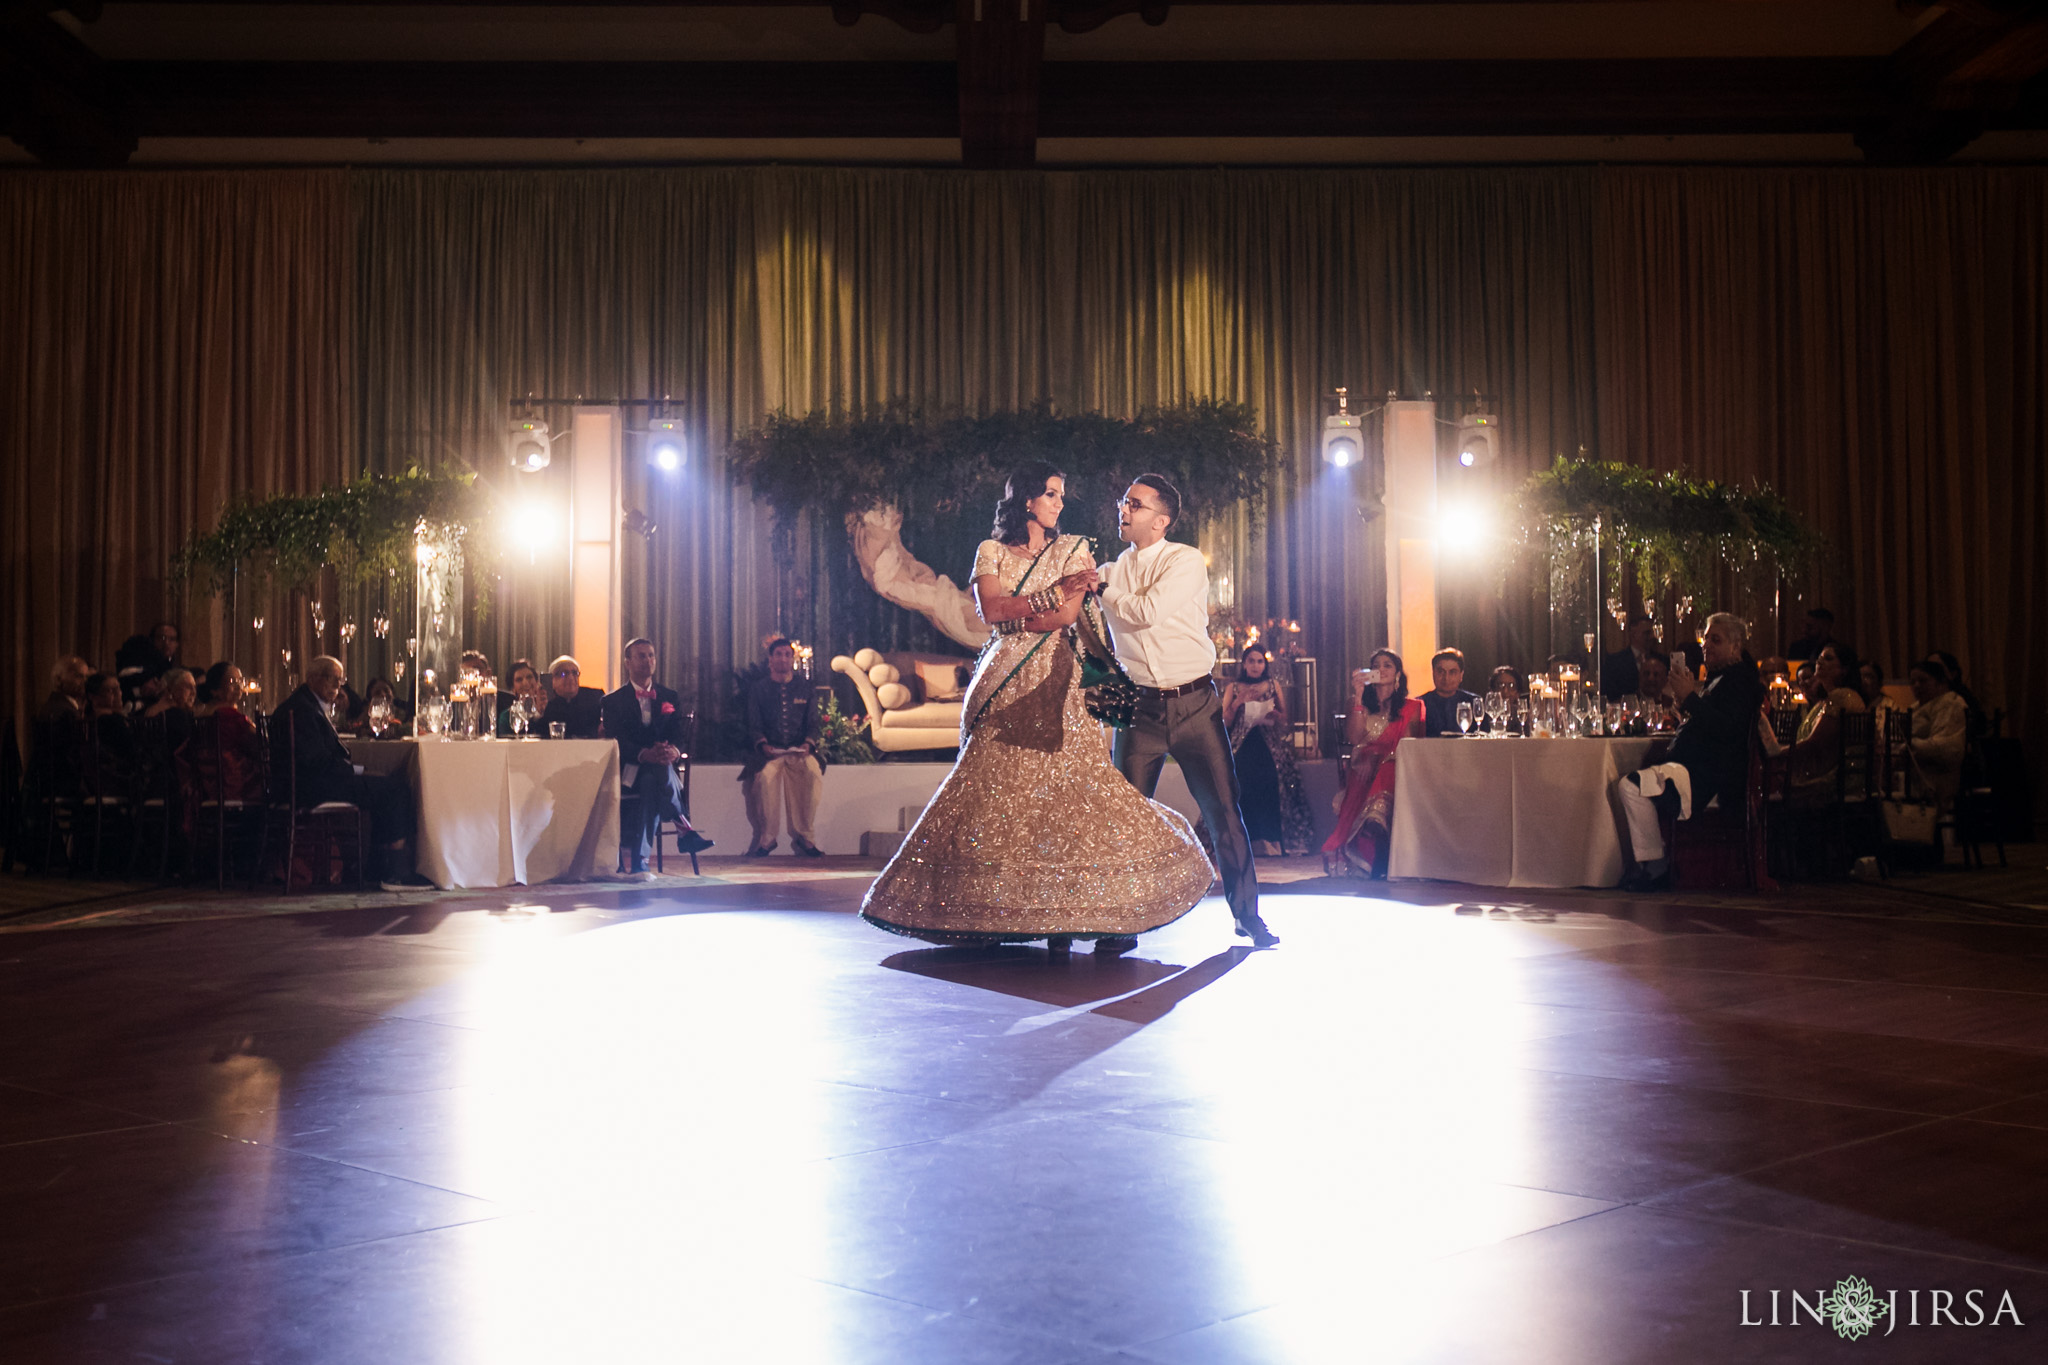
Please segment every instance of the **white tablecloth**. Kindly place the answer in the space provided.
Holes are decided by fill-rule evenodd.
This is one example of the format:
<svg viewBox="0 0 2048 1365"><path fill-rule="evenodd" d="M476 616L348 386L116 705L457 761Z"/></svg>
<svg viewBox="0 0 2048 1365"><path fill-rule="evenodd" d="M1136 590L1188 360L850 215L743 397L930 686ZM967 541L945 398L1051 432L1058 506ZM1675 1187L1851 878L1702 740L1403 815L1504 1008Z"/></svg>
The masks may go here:
<svg viewBox="0 0 2048 1365"><path fill-rule="evenodd" d="M612 740L450 741L428 739L414 743L380 745L356 759L370 771L392 771L392 750L410 750L418 811L417 868L421 875L446 889L529 884L558 879L578 880L610 872L617 866L619 826L619 749Z"/></svg>
<svg viewBox="0 0 2048 1365"><path fill-rule="evenodd" d="M1510 887L1613 886L1622 874L1622 855L1609 803L1609 787L1619 775L1641 766L1653 739L1405 739L1396 753L1396 796L1388 875Z"/></svg>

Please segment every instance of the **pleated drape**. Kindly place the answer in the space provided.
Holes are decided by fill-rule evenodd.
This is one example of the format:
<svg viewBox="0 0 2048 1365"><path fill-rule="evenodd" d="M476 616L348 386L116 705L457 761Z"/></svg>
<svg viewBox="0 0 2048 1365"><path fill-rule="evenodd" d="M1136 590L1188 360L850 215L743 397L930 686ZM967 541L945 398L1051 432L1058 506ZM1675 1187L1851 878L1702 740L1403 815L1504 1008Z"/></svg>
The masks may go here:
<svg viewBox="0 0 2048 1365"><path fill-rule="evenodd" d="M2048 456L2042 430L2048 377L2048 177L2036 170L1974 169L1933 171L1610 171L1600 177L1597 222L1603 452L1613 459L1777 485L1828 536L1830 548L1809 580L1787 584L1779 644L1799 631L1806 606L1827 604L1838 613L1838 632L1896 677L1933 647L1957 654L1987 706L2008 708L2036 751L2048 737L2048 638L2035 626L2048 604Z"/></svg>
<svg viewBox="0 0 2048 1365"><path fill-rule="evenodd" d="M351 477L360 462L349 409L354 348L349 282L353 252L344 173L312 171L169 175L15 173L0 177L0 496L7 582L0 594L0 631L10 662L4 713L21 718L40 704L54 660L75 652L108 669L120 640L167 616L184 626L186 660L202 668L231 649L224 603L174 601L165 579L170 556L194 528L210 528L231 494L311 490ZM282 621L266 633L275 648L292 642ZM240 648L254 649L245 621Z"/></svg>
<svg viewBox="0 0 2048 1365"><path fill-rule="evenodd" d="M988 411L1039 402L1119 414L1192 396L1249 402L1280 447L1275 504L1260 518L1216 519L1204 533L1245 614L1302 617L1330 690L1385 630L1380 541L1361 479L1319 462L1320 397L1341 383L1368 405L1389 390L1496 396L1508 442L1500 483L1583 447L1607 457L1777 484L1830 535L1833 549L1812 581L1786 584L1787 609L1826 600L1845 634L1895 670L1937 644L1964 656L1986 701L2013 709L2034 748L2048 741L2041 694L2048 647L2030 626L2043 593L2041 417L2048 377L2048 174L2029 169L1919 171L1524 169L987 173L731 168L0 175L0 345L9 583L0 600L15 658L10 708L30 708L56 653L76 649L99 661L158 610L164 555L232 490L317 486L363 468L469 464L509 488L498 451L510 400L525 395L678 399L692 458L679 478L655 476L629 445L627 503L650 512L660 532L627 545L627 627L662 641L670 677L711 706L774 627L837 648L934 643L923 623L877 600L855 576L839 526L805 526L789 537L724 472L725 444L771 412L896 401ZM1554 642L1542 600L1448 561L1445 631L1481 664L1538 661ZM511 562L476 640L497 658L552 655L567 639L564 568Z"/></svg>
<svg viewBox="0 0 2048 1365"><path fill-rule="evenodd" d="M854 644L937 646L930 630L861 586L836 525L777 541L766 515L723 475L724 444L775 409L864 408L891 401L983 412L1043 402L1128 416L1149 405L1209 396L1251 403L1283 450L1269 515L1216 527L1217 550L1246 615L1299 615L1325 658L1359 657L1384 631L1383 577L1375 530L1357 515L1364 489L1319 462L1320 395L1343 383L1365 398L1387 390L1500 393L1508 422L1538 462L1592 439L1590 178L1584 173L1207 173L998 175L880 171L719 170L615 172L389 172L358 177L363 426L373 462L490 456L509 400L528 394L685 398L695 462L673 482L628 459L628 497L663 527L646 551L630 546L626 629L659 637L677 669L706 697L779 626L836 651ZM560 596L528 589L507 574L506 613L481 631L523 651L534 632L560 634ZM1454 615L1485 655L1500 647L1477 573L1454 594ZM1108 499L1076 469L1077 494Z"/></svg>

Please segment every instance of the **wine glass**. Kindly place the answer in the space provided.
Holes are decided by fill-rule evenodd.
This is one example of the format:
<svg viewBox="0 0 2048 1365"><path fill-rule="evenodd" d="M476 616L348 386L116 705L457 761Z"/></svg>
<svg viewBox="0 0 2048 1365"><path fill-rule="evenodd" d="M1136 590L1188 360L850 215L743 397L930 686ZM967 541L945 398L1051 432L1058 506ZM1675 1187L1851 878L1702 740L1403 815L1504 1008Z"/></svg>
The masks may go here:
<svg viewBox="0 0 2048 1365"><path fill-rule="evenodd" d="M1500 718L1502 707L1502 696L1498 690L1490 690L1483 698L1480 704L1480 711L1491 720L1487 730L1490 736L1498 737L1500 733Z"/></svg>
<svg viewBox="0 0 2048 1365"><path fill-rule="evenodd" d="M1468 701L1461 701L1457 704L1456 713L1456 719L1461 735L1469 734L1473 723L1473 710L1472 703Z"/></svg>
<svg viewBox="0 0 2048 1365"><path fill-rule="evenodd" d="M390 701L380 696L376 701L372 702L368 709L368 720L373 738L381 740L389 727L391 716Z"/></svg>

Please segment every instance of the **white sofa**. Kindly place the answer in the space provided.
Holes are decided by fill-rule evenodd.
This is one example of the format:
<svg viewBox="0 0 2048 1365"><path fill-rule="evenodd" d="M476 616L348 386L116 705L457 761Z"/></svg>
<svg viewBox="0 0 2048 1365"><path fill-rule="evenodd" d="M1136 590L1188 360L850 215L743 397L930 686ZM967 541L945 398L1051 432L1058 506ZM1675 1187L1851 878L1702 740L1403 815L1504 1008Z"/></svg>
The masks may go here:
<svg viewBox="0 0 2048 1365"><path fill-rule="evenodd" d="M959 743L962 700L925 700L925 685L917 675L916 665L923 662L929 669L964 669L970 672L975 660L953 656L906 653L885 655L865 647L851 656L839 655L830 662L833 670L849 677L858 689L870 720L868 734L878 750L892 752L956 748Z"/></svg>

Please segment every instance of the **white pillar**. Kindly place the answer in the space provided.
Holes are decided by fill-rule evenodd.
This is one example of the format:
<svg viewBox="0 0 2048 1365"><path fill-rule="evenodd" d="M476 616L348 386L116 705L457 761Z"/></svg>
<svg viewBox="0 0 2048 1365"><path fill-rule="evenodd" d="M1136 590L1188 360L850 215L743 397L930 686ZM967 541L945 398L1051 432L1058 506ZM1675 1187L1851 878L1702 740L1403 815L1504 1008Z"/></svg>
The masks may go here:
<svg viewBox="0 0 2048 1365"><path fill-rule="evenodd" d="M1411 690L1418 696L1426 687L1429 657L1439 648L1437 597L1437 503L1436 404L1431 401L1396 401L1386 404L1384 416L1384 533L1387 561L1389 639L1408 669Z"/></svg>
<svg viewBox="0 0 2048 1365"><path fill-rule="evenodd" d="M622 513L622 463L624 424L621 410L607 405L575 408L571 439L572 651L582 668L582 684L610 691L623 680L619 532Z"/></svg>

